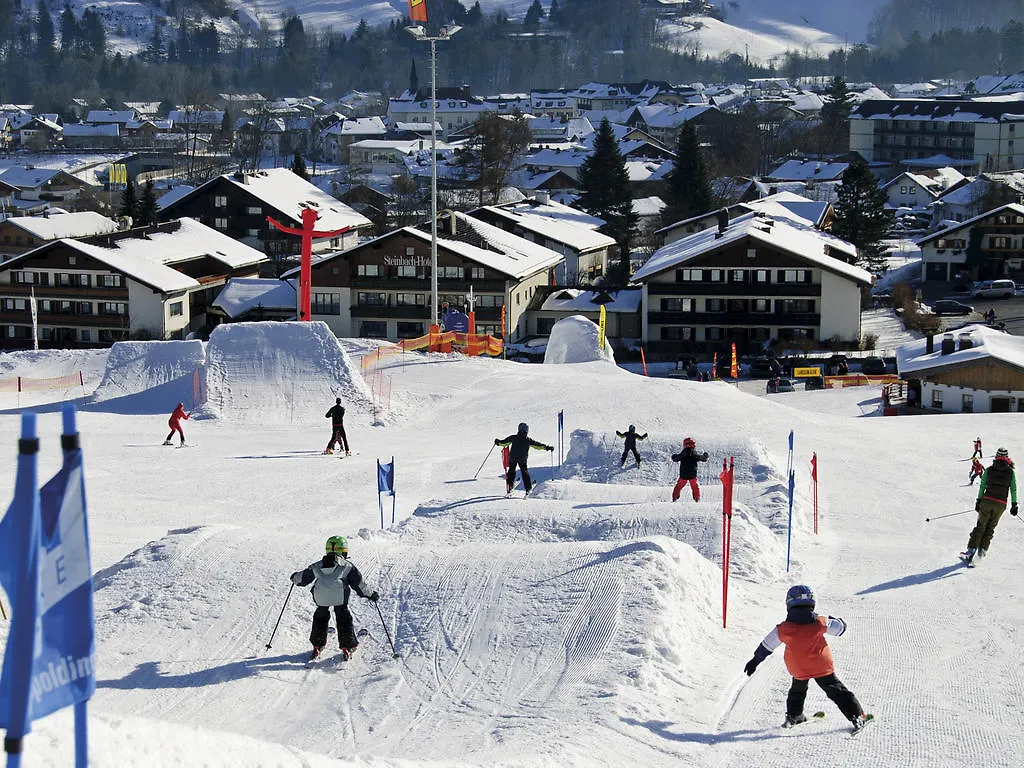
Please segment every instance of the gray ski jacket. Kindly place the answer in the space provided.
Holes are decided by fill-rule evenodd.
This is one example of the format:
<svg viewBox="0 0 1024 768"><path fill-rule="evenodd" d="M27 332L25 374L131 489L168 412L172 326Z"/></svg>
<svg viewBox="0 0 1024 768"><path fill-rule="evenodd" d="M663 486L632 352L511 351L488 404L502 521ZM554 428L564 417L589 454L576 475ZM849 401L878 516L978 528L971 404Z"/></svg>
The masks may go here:
<svg viewBox="0 0 1024 768"><path fill-rule="evenodd" d="M350 590L354 589L360 597L367 598L374 592L373 588L365 582L357 567L350 561L344 558L338 557L335 566L325 565L329 561L327 555L320 561L314 562L304 570L291 574L291 581L297 586L303 587L313 583L312 596L317 606L347 605L350 595Z"/></svg>

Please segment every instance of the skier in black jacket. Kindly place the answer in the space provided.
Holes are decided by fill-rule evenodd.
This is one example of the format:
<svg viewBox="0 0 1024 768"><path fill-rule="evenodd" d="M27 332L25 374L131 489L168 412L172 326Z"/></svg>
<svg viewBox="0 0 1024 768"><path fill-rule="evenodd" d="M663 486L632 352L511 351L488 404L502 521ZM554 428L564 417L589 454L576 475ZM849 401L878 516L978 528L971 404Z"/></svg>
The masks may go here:
<svg viewBox="0 0 1024 768"><path fill-rule="evenodd" d="M325 418L331 418L332 422L332 436L324 452L326 454L333 454L333 449L336 441L338 443L339 449L344 448L346 457L351 455L343 420L345 412L345 408L341 405L341 398L337 396L335 405L325 414Z"/></svg>
<svg viewBox="0 0 1024 768"><path fill-rule="evenodd" d="M683 488L688 484L690 485L694 501L699 503L700 497L700 491L697 479L697 468L698 462L704 462L708 460L709 456L707 452L697 454L695 441L689 437L684 439L682 451L672 455L672 460L680 463L680 475L672 493L672 500L677 501Z"/></svg>
<svg viewBox="0 0 1024 768"><path fill-rule="evenodd" d="M554 447L532 440L528 435L528 425L522 422L518 426L518 432L503 439L494 439L494 446L509 446L509 463L506 477L507 493L510 494L515 484L517 466L521 472L526 493L530 492L532 484L527 465L527 458L530 447L553 452Z"/></svg>
<svg viewBox="0 0 1024 768"><path fill-rule="evenodd" d="M641 457L636 448L636 441L645 439L649 436L645 432L642 436L636 433L635 426L630 424L626 433L616 431L616 435L620 438L625 438L625 446L620 461L620 468L624 466L628 455L631 451L635 459L638 468L641 462Z"/></svg>

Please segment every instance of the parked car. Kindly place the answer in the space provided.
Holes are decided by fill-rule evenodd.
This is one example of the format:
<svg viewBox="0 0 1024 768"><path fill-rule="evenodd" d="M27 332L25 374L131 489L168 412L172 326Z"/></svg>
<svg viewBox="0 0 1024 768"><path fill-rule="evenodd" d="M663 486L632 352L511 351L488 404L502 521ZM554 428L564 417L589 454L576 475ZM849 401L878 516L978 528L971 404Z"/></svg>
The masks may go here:
<svg viewBox="0 0 1024 768"><path fill-rule="evenodd" d="M864 359L862 365L862 372L867 375L884 375L887 371L887 367L883 358L871 356Z"/></svg>
<svg viewBox="0 0 1024 768"><path fill-rule="evenodd" d="M974 312L974 307L967 305L955 300L940 300L935 302L931 306L932 312L937 315L966 315Z"/></svg>
<svg viewBox="0 0 1024 768"><path fill-rule="evenodd" d="M805 385L805 391L822 390L825 388L824 376L812 376L804 379Z"/></svg>
<svg viewBox="0 0 1024 768"><path fill-rule="evenodd" d="M998 280L988 280L975 284L972 293L972 297L991 298L1010 298L1016 295L1016 287L1013 281L1008 279L1000 279Z"/></svg>
<svg viewBox="0 0 1024 768"><path fill-rule="evenodd" d="M749 375L753 378L770 378L777 377L782 373L782 368L778 361L767 357L762 357L754 360L749 367Z"/></svg>
<svg viewBox="0 0 1024 768"><path fill-rule="evenodd" d="M784 378L773 378L768 380L766 387L766 393L770 394L784 392L794 392L795 389L791 380Z"/></svg>

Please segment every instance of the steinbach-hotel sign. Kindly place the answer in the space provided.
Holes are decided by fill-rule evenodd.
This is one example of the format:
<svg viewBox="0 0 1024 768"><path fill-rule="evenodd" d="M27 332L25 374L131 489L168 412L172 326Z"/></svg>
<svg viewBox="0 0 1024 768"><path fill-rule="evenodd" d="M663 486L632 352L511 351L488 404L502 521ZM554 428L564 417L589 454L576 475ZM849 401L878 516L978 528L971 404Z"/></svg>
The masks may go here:
<svg viewBox="0 0 1024 768"><path fill-rule="evenodd" d="M428 267L432 264L429 256L394 256L384 255L384 262L385 266L401 266Z"/></svg>

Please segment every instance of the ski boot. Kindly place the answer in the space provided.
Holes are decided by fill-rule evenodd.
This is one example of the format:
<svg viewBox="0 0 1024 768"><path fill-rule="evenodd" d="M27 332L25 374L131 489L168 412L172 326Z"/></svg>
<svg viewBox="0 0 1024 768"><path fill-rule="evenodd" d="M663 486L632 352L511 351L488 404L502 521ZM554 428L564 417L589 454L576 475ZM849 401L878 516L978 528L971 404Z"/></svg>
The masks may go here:
<svg viewBox="0 0 1024 768"><path fill-rule="evenodd" d="M313 661L317 660L320 656L322 651L322 647L313 646L309 661Z"/></svg>
<svg viewBox="0 0 1024 768"><path fill-rule="evenodd" d="M807 721L807 716L801 712L800 714L793 716L787 715L783 724L782 725L783 728L791 728Z"/></svg>
<svg viewBox="0 0 1024 768"><path fill-rule="evenodd" d="M167 446L171 446L172 444L171 440L169 438L162 443L162 445Z"/></svg>
<svg viewBox="0 0 1024 768"><path fill-rule="evenodd" d="M977 561L981 561L983 559L987 556L987 549L979 548L976 553L975 557Z"/></svg>
<svg viewBox="0 0 1024 768"><path fill-rule="evenodd" d="M324 450L323 454L326 455L333 455L334 451L332 449L328 448Z"/></svg>
<svg viewBox="0 0 1024 768"><path fill-rule="evenodd" d="M971 568L974 564L975 551L976 552L975 548L969 548L965 551L960 553L960 559Z"/></svg>
<svg viewBox="0 0 1024 768"><path fill-rule="evenodd" d="M851 720L852 729L851 733L855 735L859 734L866 726L870 722L874 719L873 715L862 713Z"/></svg>

